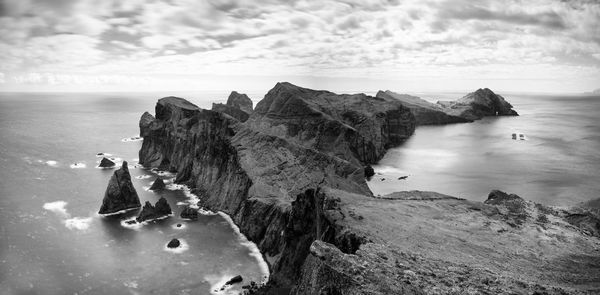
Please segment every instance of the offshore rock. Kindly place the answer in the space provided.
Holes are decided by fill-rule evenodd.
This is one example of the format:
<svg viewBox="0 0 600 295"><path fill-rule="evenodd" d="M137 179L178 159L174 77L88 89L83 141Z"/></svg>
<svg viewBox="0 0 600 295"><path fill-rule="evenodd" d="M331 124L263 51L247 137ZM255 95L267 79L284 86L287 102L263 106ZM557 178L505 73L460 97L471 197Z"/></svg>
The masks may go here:
<svg viewBox="0 0 600 295"><path fill-rule="evenodd" d="M168 242L167 247L173 249L171 248L176 248L180 246L181 244L179 240L175 238Z"/></svg>
<svg viewBox="0 0 600 295"><path fill-rule="evenodd" d="M415 125L415 118L411 111L395 99L371 97L364 94L337 94L327 91L307 89L285 82L276 84L257 105L248 123L253 128L267 134L284 138L294 143L358 164L365 164L374 163L381 159L387 149L399 145L414 133Z"/></svg>
<svg viewBox="0 0 600 295"><path fill-rule="evenodd" d="M228 99L226 104L213 103L212 110L224 113L233 117L242 122L245 122L249 117L253 110L253 103L251 99L245 94L241 94L235 91L232 91Z"/></svg>
<svg viewBox="0 0 600 295"><path fill-rule="evenodd" d="M154 206L148 201L146 201L140 213L136 219L137 222L140 223L145 221L149 221L165 217L171 215L172 211L168 203L164 197L161 197Z"/></svg>
<svg viewBox="0 0 600 295"><path fill-rule="evenodd" d="M157 178L153 183L150 188L150 190L154 190L152 191L164 189L166 186L164 182L161 178Z"/></svg>
<svg viewBox="0 0 600 295"><path fill-rule="evenodd" d="M366 178L369 178L375 175L375 172L373 168L371 167L373 166L367 165L364 169L364 173Z"/></svg>
<svg viewBox="0 0 600 295"><path fill-rule="evenodd" d="M127 162L123 161L122 167L114 172L110 179L104 196L102 205L99 211L99 214L108 214L115 213L120 211L134 208L138 208L141 206L139 198L135 189L131 181L131 176L128 169Z"/></svg>
<svg viewBox="0 0 600 295"><path fill-rule="evenodd" d="M472 120L449 114L447 112L441 105L432 103L418 97L405 94L400 94L387 90L385 91L379 91L375 96L379 98L389 98L398 100L412 111L416 119L417 125L436 125L456 123L472 122Z"/></svg>
<svg viewBox="0 0 600 295"><path fill-rule="evenodd" d="M180 216L182 218L193 220L197 220L199 218L199 214L197 209L192 208L188 206L181 211Z"/></svg>
<svg viewBox="0 0 600 295"><path fill-rule="evenodd" d="M449 115L458 116L468 120L477 120L487 116L518 116L518 113L514 110L512 105L505 100L502 96L496 94L491 90L487 88L484 88L468 94L461 99L451 102L437 102L440 106L444 107L446 111Z"/></svg>
<svg viewBox="0 0 600 295"><path fill-rule="evenodd" d="M103 157L99 165L99 167L104 168L111 168L115 166L115 163L112 161L104 157Z"/></svg>

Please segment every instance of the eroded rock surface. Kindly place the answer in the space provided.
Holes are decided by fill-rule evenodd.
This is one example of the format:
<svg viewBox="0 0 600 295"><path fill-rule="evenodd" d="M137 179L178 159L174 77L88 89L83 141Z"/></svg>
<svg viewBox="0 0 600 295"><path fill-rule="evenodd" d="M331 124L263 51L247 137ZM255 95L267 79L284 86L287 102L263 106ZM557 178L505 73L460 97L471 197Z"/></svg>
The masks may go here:
<svg viewBox="0 0 600 295"><path fill-rule="evenodd" d="M104 168L111 168L115 166L115 164L114 162L110 160L105 157L103 157L99 164L99 167Z"/></svg>
<svg viewBox="0 0 600 295"><path fill-rule="evenodd" d="M149 189L154 191L164 189L166 186L164 182L161 178L157 178L153 183Z"/></svg>
<svg viewBox="0 0 600 295"><path fill-rule="evenodd" d="M128 169L128 165L126 161L123 161L121 168L115 171L109 181L99 213L100 214L110 214L129 209L138 208L141 206L137 193L131 181L131 176Z"/></svg>

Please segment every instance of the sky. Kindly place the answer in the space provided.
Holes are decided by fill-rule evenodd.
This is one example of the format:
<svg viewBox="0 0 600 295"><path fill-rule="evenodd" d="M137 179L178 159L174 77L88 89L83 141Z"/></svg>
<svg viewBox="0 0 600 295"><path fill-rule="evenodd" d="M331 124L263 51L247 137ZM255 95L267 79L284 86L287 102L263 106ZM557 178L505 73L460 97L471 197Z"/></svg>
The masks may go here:
<svg viewBox="0 0 600 295"><path fill-rule="evenodd" d="M398 92L470 91L483 86L497 91L566 93L590 91L600 87L600 0L559 1L555 0L451 0L398 0L288 1L266 0L253 1L217 0L0 0L0 91L170 91L215 90L266 91L279 81L287 81L306 87L345 92L373 92L383 88Z"/></svg>

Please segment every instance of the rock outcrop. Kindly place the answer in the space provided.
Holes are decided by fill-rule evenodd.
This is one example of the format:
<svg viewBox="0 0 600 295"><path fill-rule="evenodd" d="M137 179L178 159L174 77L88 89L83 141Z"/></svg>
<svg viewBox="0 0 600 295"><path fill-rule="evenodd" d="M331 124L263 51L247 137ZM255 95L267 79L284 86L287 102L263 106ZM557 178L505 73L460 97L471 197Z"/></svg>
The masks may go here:
<svg viewBox="0 0 600 295"><path fill-rule="evenodd" d="M241 121L241 122L245 122L249 117L253 110L253 103L251 99L245 94L241 94L233 90L228 98L227 104L213 103L212 108L213 111L221 112L231 116Z"/></svg>
<svg viewBox="0 0 600 295"><path fill-rule="evenodd" d="M178 239L174 238L175 239L170 240L168 244L167 243L167 248L172 248L170 249L177 248L181 245L181 243Z"/></svg>
<svg viewBox="0 0 600 295"><path fill-rule="evenodd" d="M153 183L149 189L155 191L160 190L165 188L166 186L164 182L161 178L157 178Z"/></svg>
<svg viewBox="0 0 600 295"><path fill-rule="evenodd" d="M139 223L147 221L150 221L166 217L173 213L170 206L164 197L161 197L154 206L148 201L146 201L141 211L137 217L136 216L136 221Z"/></svg>
<svg viewBox="0 0 600 295"><path fill-rule="evenodd" d="M103 200L102 205L98 213L101 214L111 214L126 210L137 208L141 206L139 198L135 189L131 181L131 176L129 172L127 162L123 161L122 167L115 171L109 181Z"/></svg>
<svg viewBox="0 0 600 295"><path fill-rule="evenodd" d="M188 206L187 206L181 211L180 216L180 217L185 219L196 220L199 218L199 214L197 209L192 208Z"/></svg>
<svg viewBox="0 0 600 295"><path fill-rule="evenodd" d="M103 157L101 161L100 162L98 167L103 168L111 168L115 166L115 163L112 161L104 157Z"/></svg>
<svg viewBox="0 0 600 295"><path fill-rule="evenodd" d="M411 110L415 116L417 125L436 125L456 123L472 122L472 120L457 116L448 114L446 109L441 106L442 105L431 103L418 97L405 94L400 94L387 90L385 91L379 91L375 96L379 98L389 98L398 100L405 106Z"/></svg>
<svg viewBox="0 0 600 295"><path fill-rule="evenodd" d="M156 106L156 118L143 114L140 126L144 139L139 158L144 166L176 172L175 182L186 184L200 197L200 205L208 209L228 213L246 237L257 244L270 265L271 277L264 289L297 294L325 294L528 293L544 290L550 294L565 290L580 290L598 280L600 260L589 256L600 245L597 239L552 238L557 232L548 232L543 238L556 239L541 247L537 219L529 217L515 227L508 224L512 217L499 205L472 202L435 193L413 192L374 198L366 184L364 166L379 160L387 148L400 143L414 132L415 120L410 110L395 100L371 97L362 94L342 95L298 87L288 83L278 83L257 106L245 123L223 113L201 109L179 98L161 98ZM583 237L584 233L571 225L550 223L548 228L567 236ZM571 262L563 260L565 256L578 260L593 259L583 268L572 268Z"/></svg>
<svg viewBox="0 0 600 295"><path fill-rule="evenodd" d="M487 116L518 116L518 113L514 110L512 105L505 100L502 96L496 94L488 88L484 88L468 94L462 98L455 101L449 102L439 101L438 104L445 108L446 112L451 115L461 117L470 120L477 120Z"/></svg>

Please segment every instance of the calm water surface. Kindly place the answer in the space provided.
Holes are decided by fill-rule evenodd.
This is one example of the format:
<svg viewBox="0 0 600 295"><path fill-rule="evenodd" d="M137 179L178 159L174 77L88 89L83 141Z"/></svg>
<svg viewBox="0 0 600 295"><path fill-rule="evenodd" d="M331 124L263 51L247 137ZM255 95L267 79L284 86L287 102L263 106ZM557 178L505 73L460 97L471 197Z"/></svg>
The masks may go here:
<svg viewBox="0 0 600 295"><path fill-rule="evenodd" d="M145 190L158 175L141 167L135 168L141 141L125 142L120 140L139 134L138 119L145 110L152 111L159 95L61 94L1 94L0 99L0 161L3 168L0 172L0 294L211 294L231 277L241 274L246 284L251 280L259 282L265 277L265 265L260 263L255 250L221 215L204 215L197 221L186 221L179 218L180 211L189 200L185 193L176 187L157 193ZM142 202L147 201L155 202L163 195L174 210L175 215L167 219L135 229L122 227L120 220L129 217L105 218L97 215L108 181L114 170L96 169L99 151L129 161L134 185ZM188 246L178 253L166 251L165 245L171 238L179 238ZM210 106L209 100L215 100L211 94L204 94L203 99L192 100L205 108ZM241 289L239 285L219 294L236 293ZM71 168L74 163L86 168ZM176 223L181 223L183 227L177 228Z"/></svg>
<svg viewBox="0 0 600 295"><path fill-rule="evenodd" d="M519 117L499 117L487 118L473 123L418 127L414 136L401 146L390 150L375 168L378 173L369 183L374 193L381 195L401 190L430 190L478 201L485 200L491 189L500 189L543 204L568 205L600 197L600 120L600 97L582 96L518 95L503 95L519 113ZM526 140L512 140L512 133L524 134ZM454 99L462 95L456 94L441 99ZM409 176L404 180L397 180L401 176Z"/></svg>

